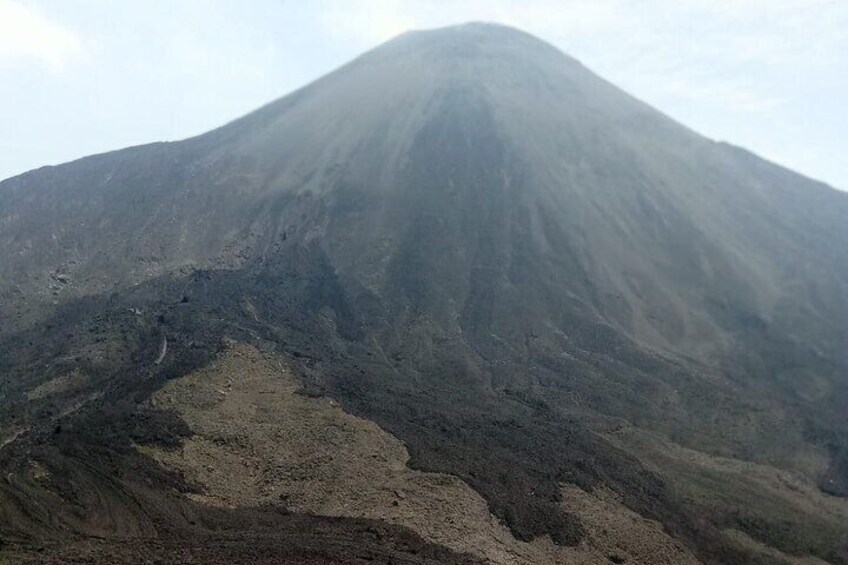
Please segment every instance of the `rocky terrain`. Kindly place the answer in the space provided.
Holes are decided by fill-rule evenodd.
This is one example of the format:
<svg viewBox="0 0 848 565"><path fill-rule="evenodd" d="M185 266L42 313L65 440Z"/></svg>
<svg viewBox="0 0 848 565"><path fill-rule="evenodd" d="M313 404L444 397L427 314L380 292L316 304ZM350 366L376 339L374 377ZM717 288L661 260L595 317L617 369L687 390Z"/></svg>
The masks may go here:
<svg viewBox="0 0 848 565"><path fill-rule="evenodd" d="M150 400L153 408L175 410L192 429L192 436L177 449L142 449L167 468L176 469L202 490L194 498L205 503L227 507L277 505L295 512L342 517L366 517L410 528L430 542L501 564L608 563L609 556L618 556L631 562L682 564L697 562L681 544L673 541L657 523L645 520L622 506L613 497L598 499L573 486L561 499L593 534L592 543L570 548L539 540L529 543L519 541L489 512L485 500L460 480L451 475L414 471L407 466L409 455L399 441L371 423L346 414L334 401L298 395L298 383L281 361L265 357L252 347L232 346L211 366L169 383Z"/></svg>
<svg viewBox="0 0 848 565"><path fill-rule="evenodd" d="M0 553L9 562L508 563L847 563L848 548L848 196L726 144L706 139L620 91L553 47L514 29L482 23L401 35L316 82L216 130L185 141L136 147L30 172L0 183Z"/></svg>

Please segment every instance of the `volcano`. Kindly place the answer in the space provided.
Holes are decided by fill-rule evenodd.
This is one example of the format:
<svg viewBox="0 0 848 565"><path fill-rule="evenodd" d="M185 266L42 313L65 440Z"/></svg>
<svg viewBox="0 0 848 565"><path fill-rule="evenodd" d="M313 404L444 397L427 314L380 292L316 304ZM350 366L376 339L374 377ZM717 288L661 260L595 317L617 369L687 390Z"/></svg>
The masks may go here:
<svg viewBox="0 0 848 565"><path fill-rule="evenodd" d="M549 44L513 28L477 23L400 35L302 89L209 133L183 141L139 146L28 172L0 183L0 551L13 562L137 562L143 556L176 563L749 563L848 561L848 196L733 146L704 138L610 84Z"/></svg>

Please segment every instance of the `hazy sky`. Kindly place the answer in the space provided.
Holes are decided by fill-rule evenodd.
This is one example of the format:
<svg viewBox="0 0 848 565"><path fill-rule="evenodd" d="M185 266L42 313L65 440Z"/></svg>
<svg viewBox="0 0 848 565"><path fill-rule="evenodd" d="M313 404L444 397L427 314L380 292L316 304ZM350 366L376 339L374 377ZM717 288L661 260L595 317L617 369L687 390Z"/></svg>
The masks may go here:
<svg viewBox="0 0 848 565"><path fill-rule="evenodd" d="M0 0L0 179L41 165L59 163L92 153L159 140L173 140L197 134L235 118L322 75L378 43L407 29L436 27L473 20L493 21L517 26L551 42L609 80L707 136L740 145L787 166L848 190L848 107L848 0L418 0L238 0Z"/></svg>

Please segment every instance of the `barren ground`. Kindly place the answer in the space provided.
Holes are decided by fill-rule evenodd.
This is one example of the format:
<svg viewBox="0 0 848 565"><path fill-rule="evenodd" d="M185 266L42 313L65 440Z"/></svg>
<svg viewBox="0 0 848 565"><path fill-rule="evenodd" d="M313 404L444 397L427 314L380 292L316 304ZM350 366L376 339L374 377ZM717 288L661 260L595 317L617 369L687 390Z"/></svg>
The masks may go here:
<svg viewBox="0 0 848 565"><path fill-rule="evenodd" d="M483 498L458 478L445 474L420 472L407 467L408 454L403 444L372 422L347 414L332 400L299 395L296 377L281 360L245 344L232 345L214 364L169 383L150 400L153 409L174 410L188 422L194 435L176 450L140 447L167 467L181 471L189 481L200 486L202 494L190 496L204 503L229 507L270 504L319 515L378 519L411 528L426 540L500 564L607 563L618 558L628 563L697 563L683 545L667 536L659 525L628 510L611 495L600 492L590 494L570 485L563 488L565 506L580 517L590 536L576 548L557 546L545 537L529 543L518 541L489 511Z"/></svg>

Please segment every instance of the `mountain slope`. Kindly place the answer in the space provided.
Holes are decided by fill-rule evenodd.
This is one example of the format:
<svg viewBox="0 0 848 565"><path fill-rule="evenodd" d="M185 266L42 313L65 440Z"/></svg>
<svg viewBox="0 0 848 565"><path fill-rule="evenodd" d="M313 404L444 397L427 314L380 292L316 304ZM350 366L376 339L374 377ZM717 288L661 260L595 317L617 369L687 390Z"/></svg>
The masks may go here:
<svg viewBox="0 0 848 565"><path fill-rule="evenodd" d="M132 446L159 442L172 449L194 433L178 413L152 410L146 400L167 381L213 362L226 338L270 347L295 367L306 392L329 396L406 442L414 468L455 475L476 490L522 544L547 535L558 545L572 545L586 537L588 520L563 501L562 484L613 494L626 508L658 522L706 561L754 560L756 552L733 531L789 554L846 561L845 496L848 492L848 356L848 197L735 148L699 136L615 88L557 50L517 30L480 23L438 30L405 34L279 101L209 133L186 141L132 148L28 173L0 183L0 393L5 413L0 463L23 477L2 487L7 501L39 487L25 471L29 461L57 462L91 446L110 451L110 465L150 482L160 466ZM37 521L3 514L0 533L20 539L38 530ZM816 507L771 484L786 475L796 490L822 499ZM117 505L119 515L136 513L122 501L77 503ZM749 479L727 461L753 466Z"/></svg>

